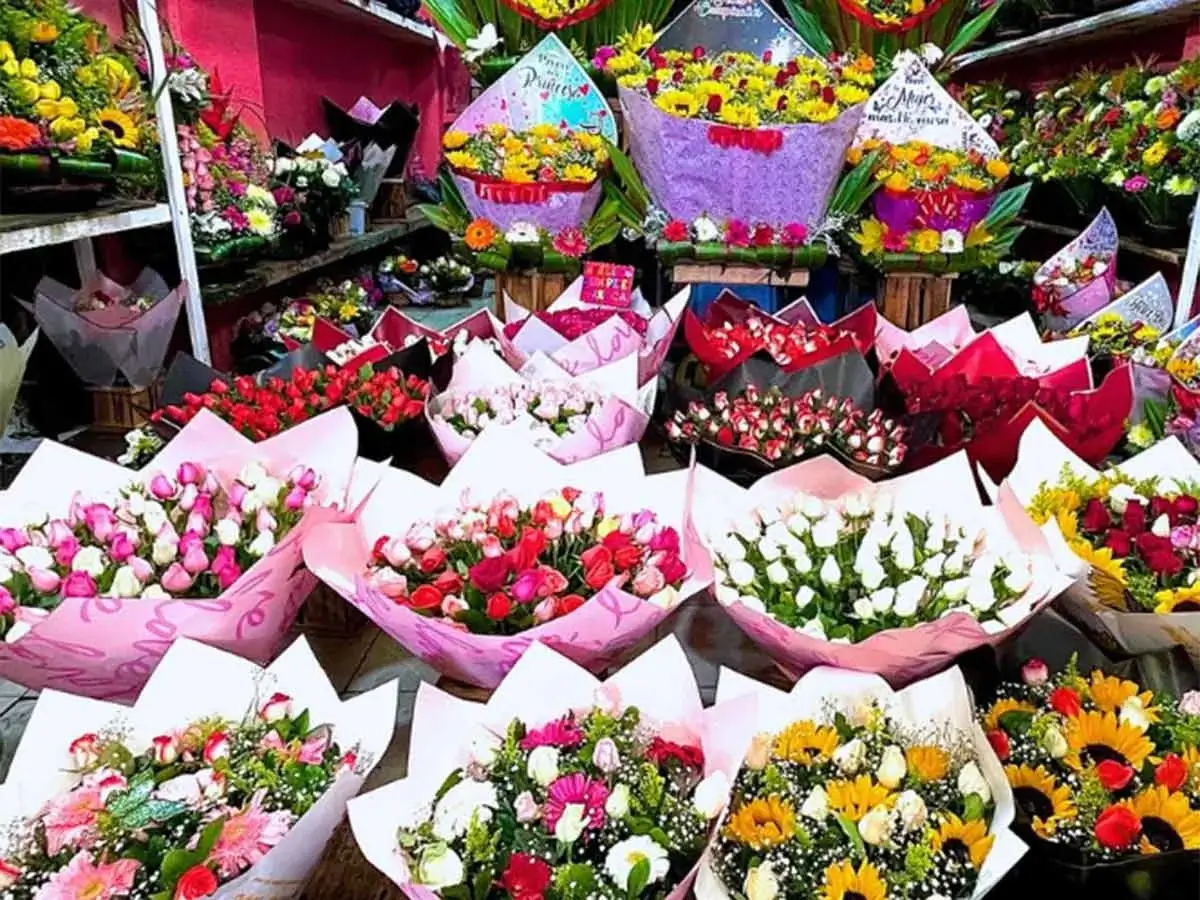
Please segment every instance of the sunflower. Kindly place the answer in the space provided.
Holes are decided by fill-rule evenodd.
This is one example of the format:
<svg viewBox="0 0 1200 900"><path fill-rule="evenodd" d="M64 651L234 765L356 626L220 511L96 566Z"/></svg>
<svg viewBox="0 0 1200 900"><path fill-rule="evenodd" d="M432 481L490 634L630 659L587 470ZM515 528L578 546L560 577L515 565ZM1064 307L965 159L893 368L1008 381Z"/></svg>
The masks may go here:
<svg viewBox="0 0 1200 900"><path fill-rule="evenodd" d="M948 855L956 852L969 859L976 870L980 870L994 842L994 836L987 834L987 826L983 821L978 819L966 822L951 814L938 827L932 836L932 847L935 852L942 852Z"/></svg>
<svg viewBox="0 0 1200 900"><path fill-rule="evenodd" d="M853 822L857 822L878 805L890 806L895 799L888 789L874 782L869 776L861 775L853 781L837 780L830 782L826 789L830 807L843 814Z"/></svg>
<svg viewBox="0 0 1200 900"><path fill-rule="evenodd" d="M776 795L765 798L757 798L744 804L731 814L724 828L726 837L755 849L760 849L781 845L796 834L796 822L795 811L791 804Z"/></svg>
<svg viewBox="0 0 1200 900"><path fill-rule="evenodd" d="M570 164L563 168L562 177L564 181L576 183L587 184L596 180L597 174L596 170L587 166L576 164Z"/></svg>
<svg viewBox="0 0 1200 900"><path fill-rule="evenodd" d="M1187 795L1180 792L1173 792L1161 784L1146 789L1129 800L1120 801L1120 805L1129 809L1140 818L1142 825L1141 853L1148 854L1186 849L1200 849L1200 812L1191 808Z"/></svg>
<svg viewBox="0 0 1200 900"><path fill-rule="evenodd" d="M825 870L824 881L819 900L886 900L887 895L886 884L876 868L869 862L863 862L857 872L850 861L844 861L830 866Z"/></svg>
<svg viewBox="0 0 1200 900"><path fill-rule="evenodd" d="M1056 831L1059 823L1076 818L1077 811L1072 799L1070 789L1064 785L1059 785L1055 777L1040 766L1035 768L1026 765L1016 766L1005 766L1005 775L1012 789L1018 808L1031 819L1034 832L1044 838L1050 838Z"/></svg>
<svg viewBox="0 0 1200 900"><path fill-rule="evenodd" d="M1134 697L1138 698L1150 722L1154 723L1158 722L1158 709L1152 705L1154 697L1153 691L1139 691L1139 686L1134 682L1108 676L1099 670L1094 670L1091 676L1091 682L1088 689L1092 700L1101 711L1118 713L1125 702Z"/></svg>
<svg viewBox="0 0 1200 900"><path fill-rule="evenodd" d="M776 758L809 766L820 760L829 760L838 745L838 734L835 728L819 726L809 720L801 720L790 725L775 738L773 750Z"/></svg>
<svg viewBox="0 0 1200 900"><path fill-rule="evenodd" d="M698 97L686 91L675 89L661 93L655 100L655 104L661 109L671 115L682 118L690 118L696 116L700 109L700 101Z"/></svg>
<svg viewBox="0 0 1200 900"><path fill-rule="evenodd" d="M1200 585L1195 585L1160 591L1154 594L1156 604L1154 612L1158 614L1166 614L1178 612L1193 612L1200 611Z"/></svg>
<svg viewBox="0 0 1200 900"><path fill-rule="evenodd" d="M1081 770L1086 765L1094 765L1106 760L1113 760L1140 769L1155 747L1142 731L1133 726L1120 722L1115 714L1088 711L1068 720L1065 737L1070 751L1064 759L1065 764L1076 770Z"/></svg>
<svg viewBox="0 0 1200 900"><path fill-rule="evenodd" d="M1034 705L1028 702L1006 697L996 701L989 710L983 720L984 731L989 732L1001 729L1001 718L1008 713L1015 712L1028 713L1036 716L1038 710Z"/></svg>
<svg viewBox="0 0 1200 900"><path fill-rule="evenodd" d="M929 783L940 781L946 777L949 766L949 755L939 747L932 745L918 745L910 747L905 750L905 756L908 772L915 778L922 782Z"/></svg>
<svg viewBox="0 0 1200 900"><path fill-rule="evenodd" d="M1107 547L1099 548L1093 547L1087 540L1077 539L1069 542L1070 548L1074 554L1091 567L1090 582L1102 603L1112 607L1123 608L1124 593L1127 577L1121 559L1114 558L1112 550Z"/></svg>
<svg viewBox="0 0 1200 900"><path fill-rule="evenodd" d="M95 117L96 123L109 132L112 140L116 146L126 148L136 148L138 144L138 132L136 124L130 116L118 109L111 107L96 112Z"/></svg>
<svg viewBox="0 0 1200 900"><path fill-rule="evenodd" d="M477 252L490 248L496 240L497 232L495 225L487 220L477 218L470 223L465 230L464 241L469 248Z"/></svg>

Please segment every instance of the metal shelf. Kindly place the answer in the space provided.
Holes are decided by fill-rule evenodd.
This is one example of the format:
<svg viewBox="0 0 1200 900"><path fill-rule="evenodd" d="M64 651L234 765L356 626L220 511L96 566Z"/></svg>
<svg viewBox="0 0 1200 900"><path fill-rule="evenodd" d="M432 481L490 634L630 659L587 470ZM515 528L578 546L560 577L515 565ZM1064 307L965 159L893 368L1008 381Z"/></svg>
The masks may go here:
<svg viewBox="0 0 1200 900"><path fill-rule="evenodd" d="M117 202L82 212L65 213L0 215L0 255L86 239L103 235L170 223L171 212L169 204Z"/></svg>

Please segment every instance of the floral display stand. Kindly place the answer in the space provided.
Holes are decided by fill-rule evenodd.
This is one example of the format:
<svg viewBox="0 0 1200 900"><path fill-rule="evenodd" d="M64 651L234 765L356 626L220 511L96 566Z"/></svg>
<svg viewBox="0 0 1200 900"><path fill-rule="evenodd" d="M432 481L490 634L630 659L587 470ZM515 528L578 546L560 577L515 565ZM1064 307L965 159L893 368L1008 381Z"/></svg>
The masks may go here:
<svg viewBox="0 0 1200 900"><path fill-rule="evenodd" d="M932 320L947 312L950 308L952 283L956 274L936 275L924 273L887 273L882 277L878 297L878 305L885 318L903 328L912 329Z"/></svg>
<svg viewBox="0 0 1200 900"><path fill-rule="evenodd" d="M676 284L763 285L775 287L806 287L809 283L809 269L794 269L782 271L764 267L698 263L681 263L672 267L671 280Z"/></svg>
<svg viewBox="0 0 1200 900"><path fill-rule="evenodd" d="M534 312L546 310L566 289L572 280L566 275L535 272L527 273L502 272L495 275L495 311L498 316L503 315L503 300L506 295L519 305Z"/></svg>

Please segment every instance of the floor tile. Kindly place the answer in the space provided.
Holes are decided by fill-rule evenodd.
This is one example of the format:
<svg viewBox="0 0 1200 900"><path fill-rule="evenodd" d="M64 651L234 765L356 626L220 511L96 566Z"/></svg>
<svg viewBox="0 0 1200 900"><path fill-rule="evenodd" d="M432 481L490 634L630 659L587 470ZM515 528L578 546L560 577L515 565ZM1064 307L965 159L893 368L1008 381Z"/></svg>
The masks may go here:
<svg viewBox="0 0 1200 900"><path fill-rule="evenodd" d="M347 692L361 693L394 678L399 680L401 692L414 691L421 681L436 682L438 675L436 671L410 654L385 634L381 634L372 645L346 687Z"/></svg>

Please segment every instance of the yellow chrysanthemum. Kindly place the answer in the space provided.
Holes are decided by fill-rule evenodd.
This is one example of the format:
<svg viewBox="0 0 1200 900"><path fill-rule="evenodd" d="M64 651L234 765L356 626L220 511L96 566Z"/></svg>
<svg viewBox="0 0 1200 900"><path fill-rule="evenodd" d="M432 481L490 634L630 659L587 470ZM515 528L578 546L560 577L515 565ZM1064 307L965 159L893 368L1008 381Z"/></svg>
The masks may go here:
<svg viewBox="0 0 1200 900"><path fill-rule="evenodd" d="M1092 702L1103 712L1119 713L1122 706L1129 698L1138 697L1150 722L1158 722L1158 709L1152 706L1154 696L1152 691L1139 691L1139 685L1134 682L1107 675L1098 669L1092 672L1088 690Z"/></svg>
<svg viewBox="0 0 1200 900"><path fill-rule="evenodd" d="M868 255L881 251L884 234L884 228L881 222L873 218L863 220L858 231L851 236L859 246L863 253Z"/></svg>
<svg viewBox="0 0 1200 900"><path fill-rule="evenodd" d="M796 820L795 811L791 804L775 795L765 798L758 798L743 804L732 813L724 828L724 834L728 838L755 849L763 849L780 845L796 834Z"/></svg>
<svg viewBox="0 0 1200 900"><path fill-rule="evenodd" d="M975 192L982 192L988 189L988 185L983 179L973 175L965 174L952 175L951 181L959 187L965 190Z"/></svg>
<svg viewBox="0 0 1200 900"><path fill-rule="evenodd" d="M484 126L484 131L492 137L498 140L503 139L509 132L508 126L503 123L497 122L493 122Z"/></svg>
<svg viewBox="0 0 1200 900"><path fill-rule="evenodd" d="M1121 801L1120 805L1130 810L1140 818L1142 827L1140 851L1147 855L1165 852L1200 849L1200 812L1192 808L1187 795L1181 792L1173 792L1160 784L1144 790L1130 799Z"/></svg>
<svg viewBox="0 0 1200 900"><path fill-rule="evenodd" d="M944 779L948 773L950 760L948 754L941 748L935 745L920 745L906 748L905 755L908 774L920 781L926 783L932 783Z"/></svg>
<svg viewBox="0 0 1200 900"><path fill-rule="evenodd" d="M1200 360L1180 357L1174 357L1167 362L1166 369L1172 376L1185 385L1190 385L1195 382L1200 374Z"/></svg>
<svg viewBox="0 0 1200 900"><path fill-rule="evenodd" d="M597 174L596 170L590 167L577 164L570 164L563 168L562 177L564 181L576 183L590 183L596 180Z"/></svg>
<svg viewBox="0 0 1200 900"><path fill-rule="evenodd" d="M994 842L994 836L988 834L986 823L980 819L964 822L954 815L948 815L932 834L932 847L934 851L949 854L956 853L969 860L976 870L980 870Z"/></svg>
<svg viewBox="0 0 1200 900"><path fill-rule="evenodd" d="M851 861L843 861L828 867L825 871L819 900L887 900L887 888L884 880L877 869L869 862L864 861L856 871Z"/></svg>
<svg viewBox="0 0 1200 900"><path fill-rule="evenodd" d="M1161 141L1157 141L1146 149L1142 155L1142 160L1144 164L1151 168L1156 167L1162 163L1168 151L1168 146Z"/></svg>
<svg viewBox="0 0 1200 900"><path fill-rule="evenodd" d="M1012 789L1017 806L1030 820L1034 832L1045 839L1055 835L1059 825L1076 817L1077 813L1069 787L1059 784L1054 776L1042 767L1018 766L1005 766L1005 775Z"/></svg>
<svg viewBox="0 0 1200 900"><path fill-rule="evenodd" d="M1159 591L1153 596L1156 602L1155 613L1160 614L1167 614L1179 612L1193 612L1200 611L1200 584L1178 588Z"/></svg>
<svg viewBox="0 0 1200 900"><path fill-rule="evenodd" d="M584 150L590 152L598 151L603 149L604 142L602 137L596 134L589 132L579 132L574 135L576 143Z"/></svg>
<svg viewBox="0 0 1200 900"><path fill-rule="evenodd" d="M462 171L473 172L479 170L481 163L478 157L468 152L462 151L453 151L446 154L446 162L453 168Z"/></svg>
<svg viewBox="0 0 1200 900"><path fill-rule="evenodd" d="M924 229L919 231L911 237L911 245L913 250L918 253L925 254L937 252L941 245L941 239L939 233L931 229Z"/></svg>
<svg viewBox="0 0 1200 900"><path fill-rule="evenodd" d="M820 725L808 720L801 720L790 725L774 739L773 751L776 758L806 765L811 765L817 761L829 759L838 746L838 735L836 729Z"/></svg>
<svg viewBox="0 0 1200 900"><path fill-rule="evenodd" d="M798 104L794 107L801 118L816 123L829 122L838 116L839 110L836 104L830 104L818 99L811 99Z"/></svg>
<svg viewBox="0 0 1200 900"><path fill-rule="evenodd" d="M500 142L500 146L505 153L511 155L519 154L527 152L526 142L522 139L514 135L509 135Z"/></svg>
<svg viewBox="0 0 1200 900"><path fill-rule="evenodd" d="M842 84L835 88L835 95L838 101L845 105L850 106L863 102L869 97L869 92L858 86L853 84Z"/></svg>
<svg viewBox="0 0 1200 900"><path fill-rule="evenodd" d="M501 169L500 177L502 181L513 184L525 184L535 182L534 174L529 167L511 164L505 164Z"/></svg>
<svg viewBox="0 0 1200 900"><path fill-rule="evenodd" d="M1119 721L1115 714L1086 711L1067 720L1065 735L1069 751L1063 762L1074 770L1081 770L1087 765L1095 765L1105 760L1113 760L1140 769L1155 747L1148 737L1136 726Z"/></svg>
<svg viewBox="0 0 1200 900"><path fill-rule="evenodd" d="M545 123L540 123L533 126L529 129L529 133L536 138L549 139L556 139L560 137L561 133L560 128L556 125Z"/></svg>
<svg viewBox="0 0 1200 900"><path fill-rule="evenodd" d="M830 807L856 823L875 807L881 805L891 806L895 798L889 790L876 782L869 776L862 775L853 780L836 780L829 783L826 789Z"/></svg>
<svg viewBox="0 0 1200 900"><path fill-rule="evenodd" d="M443 148L447 150L457 150L464 146L471 138L466 132L454 130L448 130L443 137Z"/></svg>
<svg viewBox="0 0 1200 900"><path fill-rule="evenodd" d="M621 51L607 60L604 65L606 70L616 75L627 73L637 68L639 64L639 59L638 54L631 51Z"/></svg>

